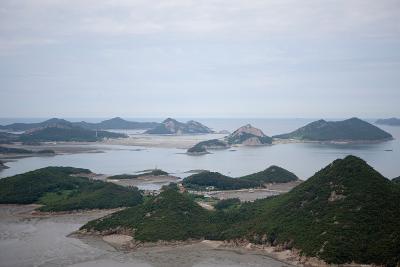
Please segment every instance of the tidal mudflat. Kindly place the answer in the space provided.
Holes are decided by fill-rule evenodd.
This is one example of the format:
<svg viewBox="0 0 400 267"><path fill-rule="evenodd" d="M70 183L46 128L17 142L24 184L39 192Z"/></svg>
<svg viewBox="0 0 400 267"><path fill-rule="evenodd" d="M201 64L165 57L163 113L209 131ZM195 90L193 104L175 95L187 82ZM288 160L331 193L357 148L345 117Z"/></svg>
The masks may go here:
<svg viewBox="0 0 400 267"><path fill-rule="evenodd" d="M145 248L130 252L119 251L115 249L100 238L90 237L83 239L68 237L68 235L90 220L106 215L110 211L94 211L69 214L39 216L30 214L37 207L33 205L0 205L0 258L1 266L8 267L41 266L92 266L101 267L112 266L123 267L127 266L144 267L205 267L228 266L233 267L264 266L279 267L288 265L273 259L262 253L253 251L219 249L204 243L199 243L181 246L165 246Z"/></svg>

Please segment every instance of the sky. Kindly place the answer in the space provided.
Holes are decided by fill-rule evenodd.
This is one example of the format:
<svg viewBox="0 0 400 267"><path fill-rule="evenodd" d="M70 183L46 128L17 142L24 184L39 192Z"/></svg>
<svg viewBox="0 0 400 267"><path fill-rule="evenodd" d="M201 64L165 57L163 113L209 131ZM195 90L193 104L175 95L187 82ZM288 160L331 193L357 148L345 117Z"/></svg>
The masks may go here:
<svg viewBox="0 0 400 267"><path fill-rule="evenodd" d="M395 0L289 0L223 0L219 1L177 0L160 1L156 0L76 0L0 0L0 117L194 117L315 118L337 118L354 117L371 118L400 116L400 0Z"/></svg>

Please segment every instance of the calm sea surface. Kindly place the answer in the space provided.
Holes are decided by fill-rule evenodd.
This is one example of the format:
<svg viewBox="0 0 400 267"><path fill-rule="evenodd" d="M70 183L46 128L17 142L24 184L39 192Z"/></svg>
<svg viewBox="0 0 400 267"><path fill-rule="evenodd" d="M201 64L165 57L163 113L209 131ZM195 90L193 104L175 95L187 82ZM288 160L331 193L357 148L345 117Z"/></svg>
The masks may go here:
<svg viewBox="0 0 400 267"><path fill-rule="evenodd" d="M400 176L400 127L378 126L394 136L395 140L376 144L326 144L304 143L282 144L259 147L240 147L230 150L216 151L211 154L200 156L187 156L184 149L168 148L145 148L139 151L134 150L139 147L128 146L106 145L103 153L88 153L65 155L50 157L33 157L21 159L6 163L10 168L0 172L0 178L48 166L68 166L88 168L97 173L112 174L131 173L151 168L157 167L181 177L187 176L186 171L197 169L205 169L220 172L227 175L238 176L262 170L273 164L281 166L295 173L302 179L306 179L335 159L344 157L351 154L361 157L386 177L391 178ZM292 131L315 119L196 119L215 130L224 129L232 131L241 126L248 123L263 130L268 136ZM10 123L11 119L0 121L1 124ZM147 120L160 121L160 119L145 119ZM70 119L77 121L82 119Z"/></svg>

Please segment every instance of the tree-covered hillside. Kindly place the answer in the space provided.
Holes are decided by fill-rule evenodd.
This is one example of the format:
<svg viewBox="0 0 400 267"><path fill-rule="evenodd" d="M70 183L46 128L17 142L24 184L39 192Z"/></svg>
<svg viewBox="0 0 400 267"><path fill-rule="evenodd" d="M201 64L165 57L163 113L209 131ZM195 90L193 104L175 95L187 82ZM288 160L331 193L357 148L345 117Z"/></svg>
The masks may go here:
<svg viewBox="0 0 400 267"><path fill-rule="evenodd" d="M14 176L0 179L0 203L5 204L27 204L36 203L45 205L39 209L45 211L63 211L67 210L117 208L115 207L132 206L141 203L142 197L137 188L128 188L110 183L92 180L84 177L78 177L81 173L86 174L91 172L85 169L66 167L48 167Z"/></svg>

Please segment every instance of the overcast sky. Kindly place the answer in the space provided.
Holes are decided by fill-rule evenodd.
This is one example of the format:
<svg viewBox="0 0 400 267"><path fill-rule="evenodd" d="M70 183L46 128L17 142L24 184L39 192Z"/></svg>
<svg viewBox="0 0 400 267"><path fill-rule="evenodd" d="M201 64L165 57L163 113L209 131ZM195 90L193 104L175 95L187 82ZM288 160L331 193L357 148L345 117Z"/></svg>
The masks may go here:
<svg viewBox="0 0 400 267"><path fill-rule="evenodd" d="M357 116L362 117L383 117L400 116L400 1L372 0L269 1L265 0L187 1L174 0L112 1L0 0L0 117L109 117L113 116L134 117L293 117L333 118Z"/></svg>

